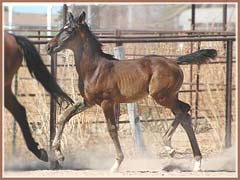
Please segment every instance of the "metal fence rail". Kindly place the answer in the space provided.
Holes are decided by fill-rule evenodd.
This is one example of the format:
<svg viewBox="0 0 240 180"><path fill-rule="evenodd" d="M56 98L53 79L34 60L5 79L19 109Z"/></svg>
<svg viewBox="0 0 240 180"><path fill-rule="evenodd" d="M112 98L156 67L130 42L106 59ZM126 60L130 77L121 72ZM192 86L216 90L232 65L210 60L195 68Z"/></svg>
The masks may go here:
<svg viewBox="0 0 240 180"><path fill-rule="evenodd" d="M195 32L195 38L193 35L188 37L189 36L184 36L180 35L178 36L174 35L175 32L164 32L167 34L173 34L174 36L160 37L138 36L130 37L126 37L122 38L121 36L115 36L111 38L99 38L100 42L105 43L115 43L116 45L126 43L160 43L165 42L163 43L182 42L226 42L226 52L227 56L222 58L226 58L226 61L214 62L210 62L215 64L220 63L226 63L226 75L227 83L225 84L226 88L226 116L225 120L226 128L225 126L226 131L225 142L226 147L231 146L231 114L232 110L231 108L232 96L231 94L232 90L235 90L235 87L232 86L232 65L235 61L231 60L233 59L232 49L233 51L233 42L235 41L235 37L233 33L219 32L221 34L212 36L210 35L216 32L204 32L209 35L203 37ZM50 132L54 131L55 127L56 107L56 103L51 99L51 106L50 110L51 116ZM57 56L51 56L51 70L55 78L56 76L56 71L57 67L62 65L57 65ZM41 40L41 38L48 38L52 36L43 36L28 36L40 39L32 41L37 45L46 44L49 40ZM197 92L203 92L207 89L199 89L199 81L195 83L191 82L185 82L185 84L195 85L198 87ZM189 93L196 92L196 89L191 89L187 90L181 90L180 93ZM147 31L147 33L153 33L157 33L154 31ZM51 139L55 136L51 133ZM213 87L212 91L217 91ZM34 94L29 94L30 96L34 96ZM125 34L122 31L121 35ZM18 95L25 96L24 94ZM134 30L129 32L135 32ZM224 90L223 88L220 90ZM101 35L100 31L99 32Z"/></svg>

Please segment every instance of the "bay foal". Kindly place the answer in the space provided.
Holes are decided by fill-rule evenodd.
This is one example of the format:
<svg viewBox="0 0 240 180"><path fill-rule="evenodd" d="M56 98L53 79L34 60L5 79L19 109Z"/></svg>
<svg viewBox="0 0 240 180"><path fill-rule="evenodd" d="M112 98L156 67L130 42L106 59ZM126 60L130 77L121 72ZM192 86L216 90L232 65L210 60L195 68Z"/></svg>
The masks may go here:
<svg viewBox="0 0 240 180"><path fill-rule="evenodd" d="M59 161L64 159L60 149L60 140L65 124L75 115L89 108L94 105L99 105L102 109L105 116L109 133L113 141L116 151L116 160L111 170L116 172L124 158L118 137L117 129L114 118L114 105L118 103L127 103L134 102L148 95L149 95L159 104L171 110L175 116L173 123L164 136L165 147L171 156L175 153L171 145L171 138L178 125L181 124L185 130L190 141L195 161L194 170L198 172L201 168L201 161L202 157L191 123L191 117L188 112L191 108L188 104L178 99L177 94L183 82L183 72L178 64L193 63L204 63L210 58L214 58L217 54L216 50L212 49L201 50L191 54L174 59L170 59L159 56L146 56L140 59L122 61L118 61L108 54L106 54L102 51L100 42L96 38L90 30L88 26L85 22L85 11L78 17L74 18L70 12L69 17L69 22L60 31L48 44L48 52L53 53L58 52L64 49L69 49L73 51L74 55L76 68L79 78L79 87L80 93L84 100L83 102L78 102L64 112L59 118L56 129L56 135L53 144L55 151L56 157Z"/></svg>

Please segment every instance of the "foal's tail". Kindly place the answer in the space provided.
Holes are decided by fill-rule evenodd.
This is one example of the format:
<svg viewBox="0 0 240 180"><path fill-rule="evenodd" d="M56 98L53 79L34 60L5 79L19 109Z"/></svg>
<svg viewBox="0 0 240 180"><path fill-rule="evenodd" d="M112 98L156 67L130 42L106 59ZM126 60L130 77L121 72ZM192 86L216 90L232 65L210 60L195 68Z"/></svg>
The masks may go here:
<svg viewBox="0 0 240 180"><path fill-rule="evenodd" d="M53 97L60 105L60 103L57 98L59 98L63 101L67 101L67 104L72 103L70 104L74 103L72 99L62 90L48 70L44 64L41 57L32 42L30 41L26 38L21 36L16 36L15 34L15 38L17 42L21 47L22 48L28 69L31 75L35 77L43 86Z"/></svg>
<svg viewBox="0 0 240 180"><path fill-rule="evenodd" d="M177 63L180 64L202 64L208 62L210 58L213 59L217 56L217 51L214 49L203 49L198 51L197 51L193 53L187 55L181 56L177 59Z"/></svg>

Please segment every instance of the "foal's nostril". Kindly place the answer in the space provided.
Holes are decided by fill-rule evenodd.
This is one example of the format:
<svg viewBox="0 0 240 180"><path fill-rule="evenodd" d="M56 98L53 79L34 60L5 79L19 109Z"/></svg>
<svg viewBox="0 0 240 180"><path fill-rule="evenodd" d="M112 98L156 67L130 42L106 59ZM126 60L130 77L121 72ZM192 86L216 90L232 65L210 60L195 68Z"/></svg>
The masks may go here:
<svg viewBox="0 0 240 180"><path fill-rule="evenodd" d="M50 53L52 49L50 45L48 43L47 48L47 52Z"/></svg>

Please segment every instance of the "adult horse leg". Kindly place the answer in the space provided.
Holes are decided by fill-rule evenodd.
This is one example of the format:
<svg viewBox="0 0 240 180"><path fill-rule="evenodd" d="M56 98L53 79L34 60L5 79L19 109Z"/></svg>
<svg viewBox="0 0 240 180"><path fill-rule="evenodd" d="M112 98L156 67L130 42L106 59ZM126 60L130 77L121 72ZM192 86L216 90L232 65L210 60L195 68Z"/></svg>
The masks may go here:
<svg viewBox="0 0 240 180"><path fill-rule="evenodd" d="M41 160L46 162L48 161L48 157L47 152L43 149L38 149L38 143L35 142L32 136L29 125L27 121L26 111L24 107L18 102L16 98L13 94L11 90L11 89L10 85L9 87L5 87L5 107L11 112L15 119L18 123L20 127L27 146L30 151L37 157Z"/></svg>
<svg viewBox="0 0 240 180"><path fill-rule="evenodd" d="M64 111L63 114L60 115L59 120L56 125L56 134L53 141L52 147L54 152L55 152L56 160L64 161L64 157L61 151L61 147L60 142L65 124L75 115L82 112L87 109L91 107L84 102L82 101L80 101L76 103L75 104Z"/></svg>
<svg viewBox="0 0 240 180"><path fill-rule="evenodd" d="M111 102L104 100L101 104L101 106L103 110L107 124L108 131L113 141L115 147L116 153L116 160L114 164L111 169L112 172L116 172L119 168L122 161L123 161L124 157L119 140L118 136L118 132L115 120L114 113L114 104Z"/></svg>

